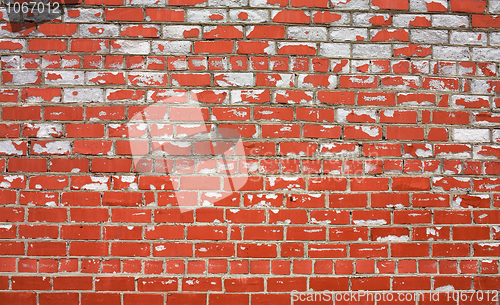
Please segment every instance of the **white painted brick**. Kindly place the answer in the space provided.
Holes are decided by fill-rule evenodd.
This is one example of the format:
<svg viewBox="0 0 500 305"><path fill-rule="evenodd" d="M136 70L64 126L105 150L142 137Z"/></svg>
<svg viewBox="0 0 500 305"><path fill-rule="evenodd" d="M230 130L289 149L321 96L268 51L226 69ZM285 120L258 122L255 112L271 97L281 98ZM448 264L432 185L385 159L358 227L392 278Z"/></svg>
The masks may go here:
<svg viewBox="0 0 500 305"><path fill-rule="evenodd" d="M263 23L269 21L269 16L268 11L264 10L236 9L231 9L229 12L229 22L241 22L246 24L251 23ZM245 19L240 19L240 16L244 16L247 18Z"/></svg>
<svg viewBox="0 0 500 305"><path fill-rule="evenodd" d="M458 74L461 75L469 75L474 74L474 69L471 67L463 67L462 65L458 65Z"/></svg>
<svg viewBox="0 0 500 305"><path fill-rule="evenodd" d="M300 74L298 78L298 87L301 88L315 88L312 83L307 82L307 76L309 75ZM332 75L328 76L328 84L326 87L324 86L319 86L320 88L326 88L333 89L337 87L337 78L335 75Z"/></svg>
<svg viewBox="0 0 500 305"><path fill-rule="evenodd" d="M491 33L490 34L490 45L492 45L496 46L500 45L500 32L493 32Z"/></svg>
<svg viewBox="0 0 500 305"><path fill-rule="evenodd" d="M320 49L319 53L321 56L337 58L349 58L351 53L351 49L350 44L346 43L320 43Z"/></svg>
<svg viewBox="0 0 500 305"><path fill-rule="evenodd" d="M437 62L433 61L431 61L432 69L434 72L436 68L437 70L437 74L444 75L456 75L457 73L457 65L454 63L450 64L452 65L447 65L439 66Z"/></svg>
<svg viewBox="0 0 500 305"><path fill-rule="evenodd" d="M82 8L78 7L80 8L68 9L64 11L64 18L65 22L78 22L76 23L85 22L100 22L104 20L104 9Z"/></svg>
<svg viewBox="0 0 500 305"><path fill-rule="evenodd" d="M195 67L207 67L208 65L208 60L205 58L196 58L191 60L191 64Z"/></svg>
<svg viewBox="0 0 500 305"><path fill-rule="evenodd" d="M104 102L104 90L95 88L88 89L90 88L65 88L63 92L63 101L67 103L82 102Z"/></svg>
<svg viewBox="0 0 500 305"><path fill-rule="evenodd" d="M490 159L497 159L494 155L486 153L491 150L496 151L500 150L500 146L492 145L485 146L479 145L474 145L473 148L473 158L476 159L481 159L485 160ZM494 133L493 137L495 140L495 131L499 131L494 129Z"/></svg>
<svg viewBox="0 0 500 305"><path fill-rule="evenodd" d="M20 56L14 55L10 55L12 56L1 56L0 62L1 62L3 67L6 69L19 69L20 67Z"/></svg>
<svg viewBox="0 0 500 305"><path fill-rule="evenodd" d="M269 7L267 8L275 7L280 7L280 5L278 2L274 3L273 2L269 2L266 0L249 0L250 6L251 7Z"/></svg>
<svg viewBox="0 0 500 305"><path fill-rule="evenodd" d="M41 65L43 69L47 68L49 66L54 64L58 64L59 62L59 60L52 60L46 57L43 57L42 59L42 63Z"/></svg>
<svg viewBox="0 0 500 305"><path fill-rule="evenodd" d="M495 63L482 63L481 62L482 66L481 68L477 69L476 73L480 76L487 76L491 77L491 75L490 73L497 74L497 68ZM491 72L485 74L486 70L487 71ZM485 69L484 73L483 70L483 69Z"/></svg>
<svg viewBox="0 0 500 305"><path fill-rule="evenodd" d="M151 51L150 45L150 41L144 40L115 40L110 43L111 49L111 53L116 54L149 54Z"/></svg>
<svg viewBox="0 0 500 305"><path fill-rule="evenodd" d="M453 129L453 141L465 143L471 143L490 142L490 131L487 129Z"/></svg>
<svg viewBox="0 0 500 305"><path fill-rule="evenodd" d="M492 135L493 141L498 143L499 141L500 143L500 131L499 129L495 129L494 131L493 129Z"/></svg>
<svg viewBox="0 0 500 305"><path fill-rule="evenodd" d="M429 80L428 87L429 85L429 89L436 90L450 90L448 87L447 89L446 85L445 81L441 79L436 78L434 79ZM452 90L457 90L455 89L450 89Z"/></svg>
<svg viewBox="0 0 500 305"><path fill-rule="evenodd" d="M439 7L439 6L446 11L447 9L448 11L448 0L410 0L410 8L414 7L423 8L424 9L419 11L427 11L427 5L435 6Z"/></svg>
<svg viewBox="0 0 500 305"><path fill-rule="evenodd" d="M84 71L45 71L45 84L54 85L84 85Z"/></svg>
<svg viewBox="0 0 500 305"><path fill-rule="evenodd" d="M359 13L355 12L357 13L353 13L353 26L372 27L373 25L370 21L371 18L377 16L383 16L385 20L388 20L391 16L390 14L384 13L377 14L373 13Z"/></svg>
<svg viewBox="0 0 500 305"><path fill-rule="evenodd" d="M94 59L89 60L85 63L91 64L95 68L103 68L103 64L101 59L100 58L96 58Z"/></svg>
<svg viewBox="0 0 500 305"><path fill-rule="evenodd" d="M231 103L234 104L238 104L243 103L245 104L249 102L244 101L244 99L249 98L257 98L265 92L265 90L233 90L229 93L231 93Z"/></svg>
<svg viewBox="0 0 500 305"><path fill-rule="evenodd" d="M357 68L367 66L369 69L370 62L372 61L368 60L351 60L351 64L353 73L366 73L362 71L361 71ZM360 69L362 70L364 69Z"/></svg>
<svg viewBox="0 0 500 305"><path fill-rule="evenodd" d="M465 47L460 47L438 46L433 46L432 53L433 51L433 58L435 59L458 60L470 60L470 53L469 48Z"/></svg>
<svg viewBox="0 0 500 305"><path fill-rule="evenodd" d="M500 14L500 1L494 0L490 0L489 3L489 12L495 14Z"/></svg>
<svg viewBox="0 0 500 305"><path fill-rule="evenodd" d="M26 67L30 65L37 64L41 64L41 62L40 58L33 58L21 57L21 69L27 69Z"/></svg>
<svg viewBox="0 0 500 305"><path fill-rule="evenodd" d="M281 73L276 76L271 74L267 75L267 79L271 81L276 82L276 87L283 87L287 88L292 87L295 85L294 78L295 78L293 74L287 74Z"/></svg>
<svg viewBox="0 0 500 305"><path fill-rule="evenodd" d="M366 40L368 36L368 31L367 29L355 28L331 28L330 31L329 35L329 39L332 41L341 41L339 42L348 41L353 41Z"/></svg>
<svg viewBox="0 0 500 305"><path fill-rule="evenodd" d="M450 42L451 44L460 45L479 45L486 46L487 44L487 33L485 32L464 32L452 31L450 35Z"/></svg>
<svg viewBox="0 0 500 305"><path fill-rule="evenodd" d="M52 123L42 123L38 124L26 124L25 126L30 129L35 130L37 130L36 137L39 138L47 138L60 137L62 136L63 126L62 124Z"/></svg>
<svg viewBox="0 0 500 305"><path fill-rule="evenodd" d="M369 2L368 0L331 0L331 6L337 10L368 10L370 9Z"/></svg>
<svg viewBox="0 0 500 305"><path fill-rule="evenodd" d="M215 73L214 78L214 83L218 86L253 86L254 84L254 75L251 73Z"/></svg>
<svg viewBox="0 0 500 305"><path fill-rule="evenodd" d="M242 7L248 6L248 0L208 0L208 6L211 7L239 7L237 8Z"/></svg>
<svg viewBox="0 0 500 305"><path fill-rule="evenodd" d="M301 69L303 65L303 58L299 58L293 57L290 60L290 69L294 70L297 67L301 67L298 69ZM309 63L309 60L308 61ZM309 69L310 71L310 68Z"/></svg>
<svg viewBox="0 0 500 305"><path fill-rule="evenodd" d="M186 15L186 21L190 23L196 23L194 24L205 23L224 23L227 19L227 14L226 10L222 9L188 9ZM220 19L210 18L212 16L219 15L224 17Z"/></svg>
<svg viewBox="0 0 500 305"><path fill-rule="evenodd" d="M400 103L400 105L405 106L434 106L434 103L429 101L425 101L409 100L409 101L402 103ZM412 93L401 93L397 95L400 96L406 96Z"/></svg>
<svg viewBox="0 0 500 305"><path fill-rule="evenodd" d="M389 58L392 56L392 52L391 45L385 44L353 44L353 58Z"/></svg>
<svg viewBox="0 0 500 305"><path fill-rule="evenodd" d="M449 15L432 15L432 22L431 22L433 27L448 27L453 28L464 27L464 28L468 27L469 23L469 17L467 16Z"/></svg>
<svg viewBox="0 0 500 305"><path fill-rule="evenodd" d="M178 71L179 70L187 70L188 68L188 62L185 57L179 57L168 61L170 66L171 64L174 70ZM148 63L153 62L154 58L148 57L147 61ZM161 63L161 61L157 60L156 59L155 63Z"/></svg>
<svg viewBox="0 0 500 305"><path fill-rule="evenodd" d="M128 85L143 86L163 86L166 82L167 78L166 73L160 72L130 72L127 79Z"/></svg>
<svg viewBox="0 0 500 305"><path fill-rule="evenodd" d="M414 43L447 43L448 41L448 31L444 30L434 30L420 29L416 29L414 30L410 30L410 41Z"/></svg>
<svg viewBox="0 0 500 305"><path fill-rule="evenodd" d="M336 112L336 117L338 122L347 123L350 121L346 118L351 114L352 114L356 116L367 116L376 121L377 119L377 111L375 110L363 109L346 109L339 108Z"/></svg>
<svg viewBox="0 0 500 305"><path fill-rule="evenodd" d="M42 96L30 95L25 98L26 102L34 103L45 102L56 103L61 102L61 97L59 96L55 96L49 101L45 100Z"/></svg>
<svg viewBox="0 0 500 305"><path fill-rule="evenodd" d="M61 155L70 154L71 152L71 142L69 141L53 141L55 142L37 143L33 144L32 149L32 153L35 155L39 154L46 155Z"/></svg>
<svg viewBox="0 0 500 305"><path fill-rule="evenodd" d="M453 159L460 158L471 158L472 154L471 153L471 146L469 145L465 145L469 148L468 149L467 151L461 151L456 153L452 152L444 152L438 153L437 152L436 157L441 158Z"/></svg>
<svg viewBox="0 0 500 305"><path fill-rule="evenodd" d="M486 94L492 94L494 93L490 85L490 81L482 79L472 79L471 82L471 92L473 93Z"/></svg>
<svg viewBox="0 0 500 305"><path fill-rule="evenodd" d="M278 49L281 49L282 47L291 46L296 46L303 47L305 46L316 49L316 53L317 51L317 45L316 43L306 42L278 42Z"/></svg>
<svg viewBox="0 0 500 305"><path fill-rule="evenodd" d="M81 37L118 37L120 34L119 27L118 25L110 24L81 24L79 27L79 32Z"/></svg>
<svg viewBox="0 0 500 305"><path fill-rule="evenodd" d="M152 53L155 54L161 55L180 54L189 54L191 51L192 43L189 41L153 41L152 44Z"/></svg>
<svg viewBox="0 0 500 305"><path fill-rule="evenodd" d="M186 32L193 32L198 31L199 35L195 37L200 37L202 32L202 28L199 26L169 25L163 27L163 31L162 36L165 39L185 39L184 34Z"/></svg>
<svg viewBox="0 0 500 305"><path fill-rule="evenodd" d="M337 73L349 73L350 71L350 64L348 59L334 59L330 60L330 71Z"/></svg>
<svg viewBox="0 0 500 305"><path fill-rule="evenodd" d="M411 64L416 67L419 71L422 71L422 73L429 73L430 69L429 61L412 61Z"/></svg>
<svg viewBox="0 0 500 305"><path fill-rule="evenodd" d="M425 18L430 21L431 19L431 15L424 14L420 15L412 14L395 14L392 19L392 25L395 27L410 27L410 22L414 20L418 17Z"/></svg>
<svg viewBox="0 0 500 305"><path fill-rule="evenodd" d="M17 148L21 148L19 146L23 144L23 141L14 141L10 140L8 141L0 141L0 155L25 155L23 148L19 149Z"/></svg>
<svg viewBox="0 0 500 305"><path fill-rule="evenodd" d="M427 9L426 4L424 0L409 0L409 7L411 12L427 12Z"/></svg>
<svg viewBox="0 0 500 305"><path fill-rule="evenodd" d="M477 61L487 61L500 62L500 48L473 48L472 51L472 60Z"/></svg>
<svg viewBox="0 0 500 305"><path fill-rule="evenodd" d="M165 0L126 0L126 5L135 6L144 6L148 7L161 6L165 6Z"/></svg>
<svg viewBox="0 0 500 305"><path fill-rule="evenodd" d="M225 57L221 60L213 61L212 63L212 67L216 68L218 70L227 70L227 58Z"/></svg>
<svg viewBox="0 0 500 305"><path fill-rule="evenodd" d="M291 26L293 27L288 27L288 38L294 40L321 40L326 41L327 39L327 29L323 27L315 27Z"/></svg>

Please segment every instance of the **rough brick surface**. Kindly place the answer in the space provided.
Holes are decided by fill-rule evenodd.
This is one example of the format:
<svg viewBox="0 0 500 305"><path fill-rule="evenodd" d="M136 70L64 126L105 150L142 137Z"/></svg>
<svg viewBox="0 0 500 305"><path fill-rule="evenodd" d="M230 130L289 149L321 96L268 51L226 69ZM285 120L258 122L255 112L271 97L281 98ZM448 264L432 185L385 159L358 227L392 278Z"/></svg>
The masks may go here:
<svg viewBox="0 0 500 305"><path fill-rule="evenodd" d="M0 14L0 304L134 305L139 304L334 304L331 300L307 302L295 292L337 291L359 299L337 300L335 304L375 304L374 300L354 294L362 290L387 293L422 292L420 304L499 304L494 291L500 287L499 261L500 251L500 1L492 0L101 0L66 1L63 11L16 13L15 1L4 1ZM393 303L418 304L414 298ZM391 300L377 300L376 304L390 304Z"/></svg>

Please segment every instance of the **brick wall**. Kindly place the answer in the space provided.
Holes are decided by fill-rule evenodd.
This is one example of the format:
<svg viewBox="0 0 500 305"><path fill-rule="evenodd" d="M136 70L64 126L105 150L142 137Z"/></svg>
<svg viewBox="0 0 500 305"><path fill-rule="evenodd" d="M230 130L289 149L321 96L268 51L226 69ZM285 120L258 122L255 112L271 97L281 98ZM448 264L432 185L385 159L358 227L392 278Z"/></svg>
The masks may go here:
<svg viewBox="0 0 500 305"><path fill-rule="evenodd" d="M0 10L1 107L0 148L0 304L44 305L239 304L334 304L330 301L307 302L291 292L378 292L422 292L425 297L438 296L441 300L420 300L417 304L498 304L491 291L499 288L500 222L500 96L499 64L500 60L500 0L167 0L85 0L56 8L55 4L20 15L15 11L23 8L8 2ZM376 301L377 304L416 304L414 298L404 302ZM459 298L449 299L452 289L462 293ZM466 292L484 291L483 303L478 296ZM360 304L342 299L335 304ZM365 304L376 304L365 295Z"/></svg>

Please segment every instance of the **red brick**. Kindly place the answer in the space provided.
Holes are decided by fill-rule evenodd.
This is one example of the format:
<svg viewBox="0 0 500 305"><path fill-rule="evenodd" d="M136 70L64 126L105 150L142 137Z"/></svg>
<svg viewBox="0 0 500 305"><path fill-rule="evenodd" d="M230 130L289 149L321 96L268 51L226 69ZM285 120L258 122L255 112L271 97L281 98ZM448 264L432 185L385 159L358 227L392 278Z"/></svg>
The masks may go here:
<svg viewBox="0 0 500 305"><path fill-rule="evenodd" d="M81 298L81 305L117 305L121 304L121 299L120 294L110 293L82 293Z"/></svg>
<svg viewBox="0 0 500 305"><path fill-rule="evenodd" d="M41 293L39 296L39 304L42 305L78 305L79 303L79 295L76 293Z"/></svg>
<svg viewBox="0 0 500 305"><path fill-rule="evenodd" d="M11 292L3 291L1 292L0 293L0 302L5 303L3 304L22 305L33 305L37 304L36 293L32 292Z"/></svg>
<svg viewBox="0 0 500 305"><path fill-rule="evenodd" d="M455 12L481 13L484 13L485 10L487 5L487 1L483 0L451 0L450 3L451 10Z"/></svg>

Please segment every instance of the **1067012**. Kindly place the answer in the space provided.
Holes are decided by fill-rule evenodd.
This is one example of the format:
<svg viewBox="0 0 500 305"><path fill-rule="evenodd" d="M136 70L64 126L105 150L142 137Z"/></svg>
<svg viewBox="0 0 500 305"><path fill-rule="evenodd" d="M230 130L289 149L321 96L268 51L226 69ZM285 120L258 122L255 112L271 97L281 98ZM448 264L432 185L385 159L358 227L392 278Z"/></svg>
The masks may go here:
<svg viewBox="0 0 500 305"><path fill-rule="evenodd" d="M60 4L56 2L52 3L34 2L24 2L22 3L16 2L12 3L5 3L6 7L7 13L45 13L54 13L60 11Z"/></svg>

